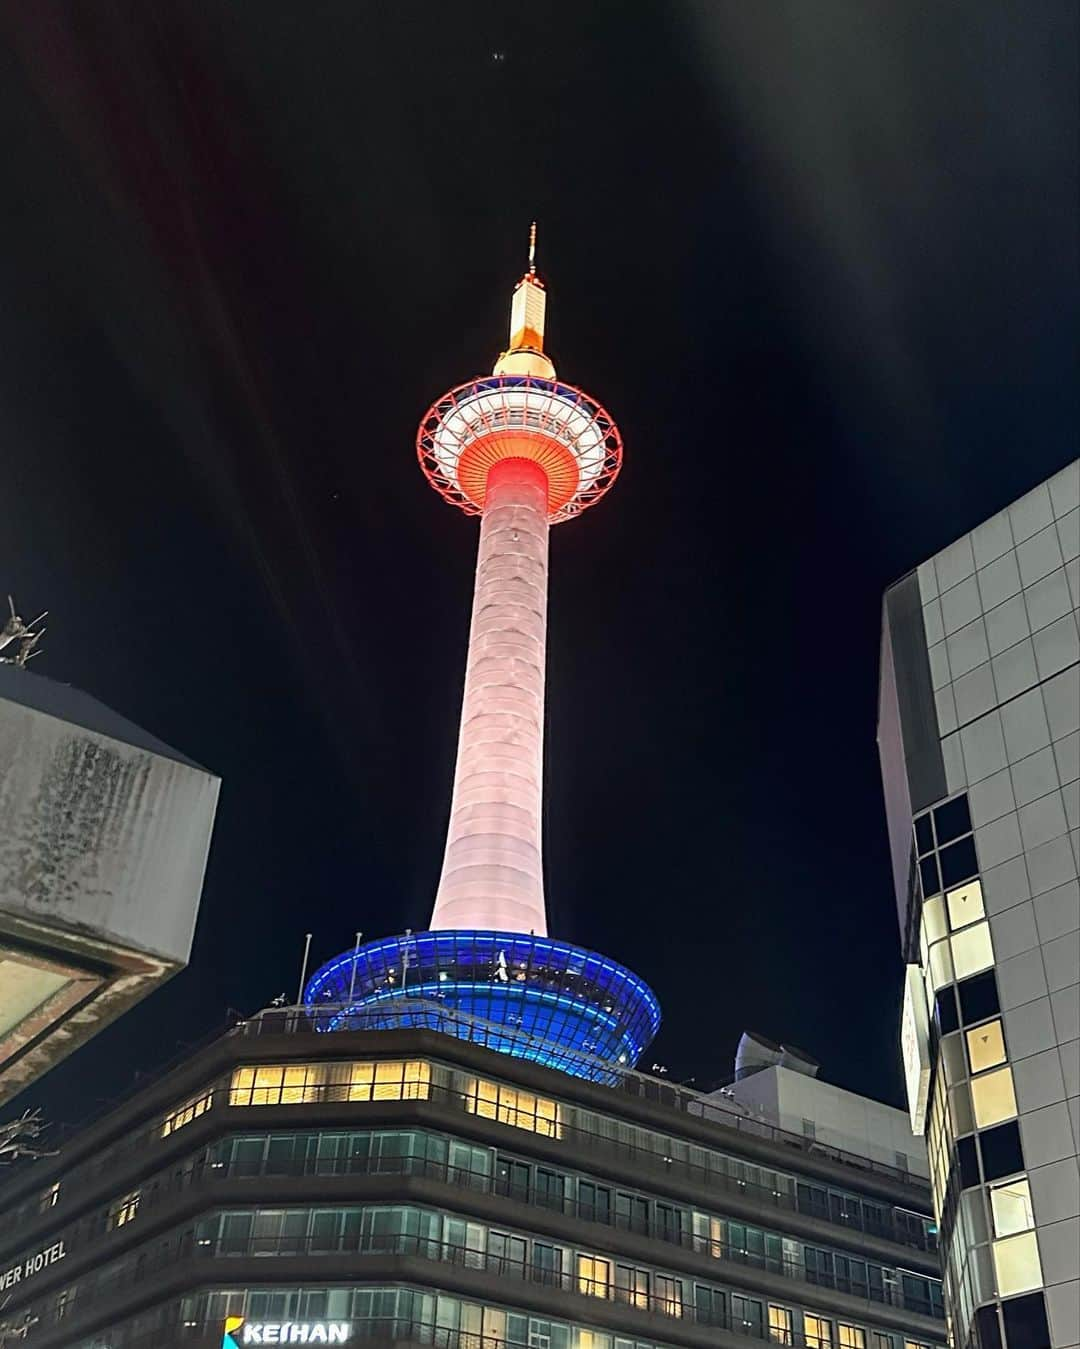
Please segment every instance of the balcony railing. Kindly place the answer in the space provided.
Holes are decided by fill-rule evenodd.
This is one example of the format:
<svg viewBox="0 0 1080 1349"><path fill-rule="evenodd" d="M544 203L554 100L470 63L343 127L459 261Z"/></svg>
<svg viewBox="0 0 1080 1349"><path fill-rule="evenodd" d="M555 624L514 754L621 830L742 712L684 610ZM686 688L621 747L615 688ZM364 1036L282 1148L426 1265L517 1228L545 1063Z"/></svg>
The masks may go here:
<svg viewBox="0 0 1080 1349"><path fill-rule="evenodd" d="M187 1232L144 1251L112 1272L106 1271L88 1284L72 1286L52 1309L40 1315L39 1325L48 1326L78 1315L80 1311L137 1283L143 1283L159 1270L190 1260L195 1288L200 1285L202 1261L237 1258L310 1257L339 1255L413 1257L443 1265L486 1272L505 1279L624 1304L655 1315L730 1329L736 1328L725 1314L717 1320L718 1292L727 1305L727 1295L710 1287L700 1306L695 1298L654 1291L661 1278L666 1284L693 1287L694 1279L669 1275L651 1276L652 1288L647 1292L618 1286L617 1262L606 1257L591 1257L587 1271L541 1265L525 1258L514 1258L422 1236L406 1234L316 1235L276 1237L199 1236L194 1232ZM763 1338L764 1330L746 1329L741 1332ZM875 1304L869 1299L862 1299L871 1318ZM215 1282L226 1277L219 1267L212 1276ZM598 1264L608 1271L598 1277Z"/></svg>

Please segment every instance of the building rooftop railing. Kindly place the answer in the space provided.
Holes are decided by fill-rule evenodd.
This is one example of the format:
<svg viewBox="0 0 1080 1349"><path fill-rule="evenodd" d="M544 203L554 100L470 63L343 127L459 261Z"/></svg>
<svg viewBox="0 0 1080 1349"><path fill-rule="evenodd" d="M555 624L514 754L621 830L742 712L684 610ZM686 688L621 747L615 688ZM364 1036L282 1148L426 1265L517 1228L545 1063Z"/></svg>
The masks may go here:
<svg viewBox="0 0 1080 1349"><path fill-rule="evenodd" d="M606 1059L596 1059L597 1069L618 1074L618 1084L610 1090L660 1105L749 1135L777 1142L808 1155L826 1158L928 1191L930 1181L917 1173L784 1129L777 1120L769 1120L762 1114L754 1114L734 1100L727 1104L692 1088L625 1067L614 1066ZM400 999L393 1006L402 1028L414 1026L421 1018L427 1027L458 1038L459 1025L481 1026L504 1040L519 1041L514 1057L541 1062L557 1053L558 1049L538 1035L490 1023L428 999ZM305 1005L266 1009L236 1024L227 1034L258 1036L265 1033L318 1034L311 1011ZM348 1011L325 1004L318 1007L319 1020Z"/></svg>

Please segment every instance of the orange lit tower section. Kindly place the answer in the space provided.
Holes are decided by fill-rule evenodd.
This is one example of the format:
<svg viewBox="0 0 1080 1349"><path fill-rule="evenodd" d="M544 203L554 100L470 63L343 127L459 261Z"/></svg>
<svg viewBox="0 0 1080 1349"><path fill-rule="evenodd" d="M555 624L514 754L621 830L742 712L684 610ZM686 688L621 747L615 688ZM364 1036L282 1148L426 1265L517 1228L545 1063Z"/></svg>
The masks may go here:
<svg viewBox="0 0 1080 1349"><path fill-rule="evenodd" d="M337 1008L321 1025L445 1024L448 1007L463 1015L457 1034L597 1080L607 1079L610 1064L632 1065L659 1028L659 1009L650 990L631 972L605 957L547 938L541 838L549 526L576 517L608 491L621 467L622 443L611 415L581 390L559 380L544 347L546 291L535 269L535 226L532 227L528 270L513 290L509 345L491 373L456 387L433 404L421 422L416 446L427 479L449 502L482 519L448 841L429 931L369 944L322 967L307 986L307 1003ZM419 1004L439 1003L437 1019Z"/></svg>

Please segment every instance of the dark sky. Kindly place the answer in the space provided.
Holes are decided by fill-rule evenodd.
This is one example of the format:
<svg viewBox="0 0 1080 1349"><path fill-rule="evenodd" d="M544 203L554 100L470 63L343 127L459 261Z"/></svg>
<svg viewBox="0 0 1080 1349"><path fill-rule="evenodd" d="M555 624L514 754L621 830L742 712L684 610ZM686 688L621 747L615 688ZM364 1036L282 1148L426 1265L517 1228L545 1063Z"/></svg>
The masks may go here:
<svg viewBox="0 0 1080 1349"><path fill-rule="evenodd" d="M295 990L304 931L319 962L353 940L426 925L442 859L477 529L424 485L413 450L417 419L444 388L491 367L534 216L549 293L549 346L559 369L614 411L627 443L624 474L603 505L552 534L545 849L552 932L623 959L657 989L667 1016L653 1059L705 1087L727 1077L744 1027L803 1044L841 1084L898 1102L899 954L875 743L879 605L884 585L1070 460L1077 436L1077 10L1073 1L804 0L434 4L427 0L8 1L0 10L0 143L6 178L0 222L0 587L51 618L40 673L80 686L223 776L221 800L191 967L33 1090L54 1119L74 1119L225 1017Z"/></svg>

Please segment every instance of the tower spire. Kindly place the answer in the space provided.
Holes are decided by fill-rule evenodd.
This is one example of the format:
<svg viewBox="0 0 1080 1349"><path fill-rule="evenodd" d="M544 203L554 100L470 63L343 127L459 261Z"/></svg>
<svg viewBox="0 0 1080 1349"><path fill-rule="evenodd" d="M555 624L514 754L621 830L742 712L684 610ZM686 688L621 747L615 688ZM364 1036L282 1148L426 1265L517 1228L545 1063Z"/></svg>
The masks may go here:
<svg viewBox="0 0 1080 1349"><path fill-rule="evenodd" d="M554 380L555 368L549 357L544 353L544 340L546 309L546 290L536 271L535 259L537 226L534 220L530 225L528 257L528 269L518 282L513 292L509 330L509 347L500 356L493 369L494 375L528 375Z"/></svg>

